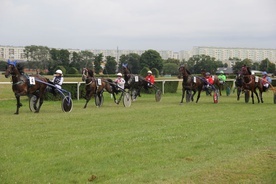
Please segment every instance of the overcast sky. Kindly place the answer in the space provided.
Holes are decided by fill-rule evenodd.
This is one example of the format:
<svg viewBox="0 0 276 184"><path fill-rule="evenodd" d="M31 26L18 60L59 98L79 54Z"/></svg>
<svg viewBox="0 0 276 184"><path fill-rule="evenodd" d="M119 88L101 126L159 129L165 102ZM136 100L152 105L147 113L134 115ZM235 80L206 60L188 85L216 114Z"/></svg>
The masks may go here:
<svg viewBox="0 0 276 184"><path fill-rule="evenodd" d="M33 45L39 45L56 48L89 49L114 49L118 48L124 50L146 50L150 49L159 50L171 50L175 51L186 50L191 50L193 46L239 47L260 48L271 48L276 49L276 0L0 0L0 45L24 46Z"/></svg>

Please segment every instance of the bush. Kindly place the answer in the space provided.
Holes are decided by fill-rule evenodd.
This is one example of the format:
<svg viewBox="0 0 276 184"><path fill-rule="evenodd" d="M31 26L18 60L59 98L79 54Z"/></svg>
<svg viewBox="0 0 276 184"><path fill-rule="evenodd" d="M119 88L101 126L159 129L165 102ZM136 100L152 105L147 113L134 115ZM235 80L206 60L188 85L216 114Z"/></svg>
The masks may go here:
<svg viewBox="0 0 276 184"><path fill-rule="evenodd" d="M154 68L151 70L153 74L155 77L156 78L160 77L159 76L159 72L158 69Z"/></svg>

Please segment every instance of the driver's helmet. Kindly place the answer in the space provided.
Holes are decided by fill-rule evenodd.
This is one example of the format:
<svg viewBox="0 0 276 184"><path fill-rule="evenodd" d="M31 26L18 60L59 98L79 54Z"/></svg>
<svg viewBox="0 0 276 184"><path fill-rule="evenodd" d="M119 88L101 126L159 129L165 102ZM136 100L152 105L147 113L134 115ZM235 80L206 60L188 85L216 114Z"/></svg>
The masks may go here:
<svg viewBox="0 0 276 184"><path fill-rule="evenodd" d="M206 72L206 76L210 76L210 73L208 72Z"/></svg>
<svg viewBox="0 0 276 184"><path fill-rule="evenodd" d="M224 74L224 72L222 71L220 71L220 74Z"/></svg>
<svg viewBox="0 0 276 184"><path fill-rule="evenodd" d="M152 74L152 70L151 72L150 70L146 73L151 74Z"/></svg>
<svg viewBox="0 0 276 184"><path fill-rule="evenodd" d="M57 69L55 73L57 74L61 74L62 76L63 72L62 74L62 70L58 69L58 71Z"/></svg>
<svg viewBox="0 0 276 184"><path fill-rule="evenodd" d="M122 77L122 73L117 73L117 77L118 76Z"/></svg>
<svg viewBox="0 0 276 184"><path fill-rule="evenodd" d="M262 74L263 76L267 75L267 72L264 71Z"/></svg>

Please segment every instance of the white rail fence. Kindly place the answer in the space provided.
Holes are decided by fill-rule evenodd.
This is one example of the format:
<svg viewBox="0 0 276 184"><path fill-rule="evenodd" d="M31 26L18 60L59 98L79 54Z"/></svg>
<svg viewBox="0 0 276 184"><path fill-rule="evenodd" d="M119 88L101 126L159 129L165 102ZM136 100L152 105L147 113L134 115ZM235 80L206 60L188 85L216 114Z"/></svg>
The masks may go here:
<svg viewBox="0 0 276 184"><path fill-rule="evenodd" d="M156 80L156 82L162 82L162 94L166 93L165 92L165 83L168 82L175 81L182 82L182 80L178 79L172 79L170 80ZM73 84L77 85L77 100L81 99L80 98L80 85L85 83L83 82L64 82L64 84ZM235 80L233 79L227 79L226 82L230 82L232 83L232 87L234 87L235 84ZM11 85L11 82L0 82L0 85Z"/></svg>

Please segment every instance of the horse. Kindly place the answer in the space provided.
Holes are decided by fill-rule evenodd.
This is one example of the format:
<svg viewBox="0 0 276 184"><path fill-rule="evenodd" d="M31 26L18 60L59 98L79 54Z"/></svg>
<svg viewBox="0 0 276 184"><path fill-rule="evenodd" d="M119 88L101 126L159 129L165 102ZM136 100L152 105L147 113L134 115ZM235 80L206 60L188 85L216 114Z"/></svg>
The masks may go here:
<svg viewBox="0 0 276 184"><path fill-rule="evenodd" d="M237 73L235 81L235 87L237 90L237 101L241 100L240 99L240 95L243 89L242 86L243 88L243 79L241 74L239 73ZM234 92L235 88L233 91L234 94L235 90Z"/></svg>
<svg viewBox="0 0 276 184"><path fill-rule="evenodd" d="M39 113L41 107L43 103L43 97L46 90L48 80L45 78L37 74L32 76L29 76L23 73L23 68L20 64L15 61L11 62L9 60L6 67L5 76L7 79L11 74L12 78L12 89L16 98L17 103L16 107L17 106L15 114L19 114L19 108L23 105L20 101L20 96L30 95L34 95L37 97L35 103L34 101L34 105L35 113ZM39 106L37 107L36 105L39 100Z"/></svg>
<svg viewBox="0 0 276 184"><path fill-rule="evenodd" d="M252 104L254 104L254 93L256 96L259 104L260 102L261 99L261 103L263 103L262 92L264 91L263 88L262 83L262 79L258 79L260 78L253 75L251 75L250 69L249 71L248 67L243 67L241 71L242 78L243 80L243 84L242 86L243 90L247 91L251 91ZM259 96L256 90L258 87L259 91ZM259 97L260 95L260 98Z"/></svg>
<svg viewBox="0 0 276 184"><path fill-rule="evenodd" d="M141 76L139 75L131 74L130 70L127 65L128 64L122 64L122 72L124 77L125 83L125 89L127 89L129 90L131 94L132 100L134 100L138 97L136 96L140 96L140 92L141 88L143 88L147 89L148 82Z"/></svg>
<svg viewBox="0 0 276 184"><path fill-rule="evenodd" d="M117 102L116 99L115 92L116 94L115 85L111 79L95 78L94 73L91 69L83 68L82 73L82 81L85 81L85 88L86 94L85 96L86 102L83 108L86 108L88 103L90 100L92 96L97 97L101 101L95 105L97 105L98 108L102 103L102 94L104 91L105 90L112 94L115 103Z"/></svg>
<svg viewBox="0 0 276 184"><path fill-rule="evenodd" d="M203 89L205 83L204 82L203 78L196 76L192 76L189 70L184 67L186 66L180 66L179 69L179 73L178 78L183 78L182 85L182 97L180 102L182 105L185 95L185 91L193 91L193 95L192 93L191 98L192 102L194 100L193 98L196 92L198 92L196 103L197 103L200 97L201 92Z"/></svg>
<svg viewBox="0 0 276 184"><path fill-rule="evenodd" d="M221 83L217 75L211 75L211 76L213 79L214 83L213 84L216 88L217 89L219 90L219 95L222 96L222 93L221 92L223 88L223 83ZM204 78L206 77L206 71L205 70L201 70L201 73ZM211 92L208 93L211 95Z"/></svg>

